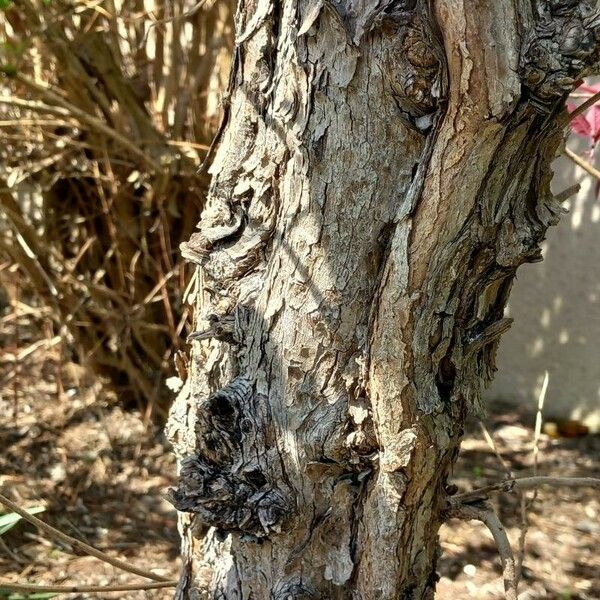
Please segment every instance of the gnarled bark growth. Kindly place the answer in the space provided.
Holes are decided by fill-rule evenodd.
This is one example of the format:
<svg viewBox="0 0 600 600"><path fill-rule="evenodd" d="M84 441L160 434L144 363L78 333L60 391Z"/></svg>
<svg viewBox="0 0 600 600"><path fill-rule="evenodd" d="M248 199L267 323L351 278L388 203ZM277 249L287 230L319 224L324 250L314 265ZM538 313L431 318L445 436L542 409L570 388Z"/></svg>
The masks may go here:
<svg viewBox="0 0 600 600"><path fill-rule="evenodd" d="M436 583L437 534L447 506L446 482L460 442L467 413L480 410L481 388L491 379L498 338L511 324L502 314L518 265L540 259L539 244L562 210L550 191L550 164L561 143L564 99L576 80L597 66L600 21L587 2L423 0L382 2L257 0L240 4L237 17L237 41L227 120L212 166L213 182L197 231L183 249L185 257L199 264L196 297L198 334L191 353L188 378L171 412L170 433L182 462L180 484L171 497L181 511L186 567L178 597L251 598L337 598L390 599L431 597ZM207 536L199 524L212 526Z"/></svg>

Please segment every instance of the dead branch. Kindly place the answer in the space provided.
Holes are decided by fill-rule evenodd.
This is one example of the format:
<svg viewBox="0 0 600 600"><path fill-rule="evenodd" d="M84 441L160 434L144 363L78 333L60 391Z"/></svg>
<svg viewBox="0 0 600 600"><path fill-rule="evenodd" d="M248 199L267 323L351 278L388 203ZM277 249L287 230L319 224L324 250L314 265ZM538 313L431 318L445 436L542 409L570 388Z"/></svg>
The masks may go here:
<svg viewBox="0 0 600 600"><path fill-rule="evenodd" d="M12 511L18 514L25 520L37 527L52 537L72 546L72 547L97 558L119 569L159 582L165 583L170 581L166 578L146 570L135 567L129 563L110 556L99 550L79 540L68 535L30 514L12 501L1 494L0 495L0 503Z"/></svg>
<svg viewBox="0 0 600 600"><path fill-rule="evenodd" d="M493 509L489 504L482 502L476 505L454 504L453 501L453 506L448 515L449 517L464 520L477 520L482 522L487 526L491 533L497 546L502 561L503 571L504 587L507 600L517 600L518 586L516 571L516 566L513 552L505 530L500 520Z"/></svg>
<svg viewBox="0 0 600 600"><path fill-rule="evenodd" d="M600 91L589 97L589 98L567 115L567 123L572 122L575 118L583 113L600 100Z"/></svg>
<svg viewBox="0 0 600 600"><path fill-rule="evenodd" d="M566 147L565 150L565 154L574 162L583 169L590 175L597 179L600 179L600 171L576 153L570 149Z"/></svg>
<svg viewBox="0 0 600 600"><path fill-rule="evenodd" d="M175 587L178 581L168 581L152 583L147 583L129 584L109 586L48 585L26 584L22 584L0 581L0 589L3 589L16 592L24 592L28 594L37 593L99 593L124 591L148 590Z"/></svg>
<svg viewBox="0 0 600 600"><path fill-rule="evenodd" d="M161 169L160 165L127 138L111 127L96 117L79 108L66 100L46 86L34 81L24 75L18 74L16 79L54 105L61 107L67 111L67 115L77 118L80 122L113 139L120 144L123 148L128 150L143 160L154 171L158 171Z"/></svg>
<svg viewBox="0 0 600 600"><path fill-rule="evenodd" d="M529 523L527 516L528 509L530 510L537 498L538 487L534 487L532 496L528 501L521 490L518 494L520 501L522 519L517 558L517 583L521 579L526 548L526 541ZM533 454L533 476L536 477L538 473L539 453L539 444L541 433L543 418L543 409L549 382L549 373L546 371L538 399L538 406L536 416L532 454Z"/></svg>
<svg viewBox="0 0 600 600"><path fill-rule="evenodd" d="M521 523L521 530L516 561L516 570L517 586L520 581L525 548L525 542L528 526L527 512L528 506L525 495L522 491L518 490L517 492L519 499ZM482 433L488 445L493 452L505 471L508 478L514 479L515 475L508 463L501 454L491 434L481 419L479 422Z"/></svg>
<svg viewBox="0 0 600 600"><path fill-rule="evenodd" d="M564 477L542 476L535 476L533 477L527 477L510 479L483 487L470 492L459 494L453 497L453 501L468 504L487 499L490 494L500 492L509 492L533 489L543 485L556 488L561 487L568 487L572 488L581 487L590 487L596 489L600 489L600 479L589 477Z"/></svg>
<svg viewBox="0 0 600 600"><path fill-rule="evenodd" d="M6 141L1 153L7 171L6 198L1 204L11 204L0 240L0 254L19 270L1 273L3 283L20 276L25 292L36 302L48 306L54 334L66 327L80 361L115 388L124 403L136 402L141 410L156 403L155 414L165 416L170 395L161 383L170 372L170 348L178 348L186 336L190 312L179 304L179 294L189 278L176 248L194 230L204 199L208 177L196 175L196 165L208 148L219 120L218 89L226 84L234 33L230 3L183 1L175 7L160 2L153 13L129 6L107 11L83 8L75 23L70 12L58 15L54 7L28 0L12 4L15 23L0 22L0 34L24 49L0 96L0 127ZM153 20L178 17L160 27L148 27ZM156 51L152 59L144 43L145 39ZM193 30L189 36L187 18Z"/></svg>

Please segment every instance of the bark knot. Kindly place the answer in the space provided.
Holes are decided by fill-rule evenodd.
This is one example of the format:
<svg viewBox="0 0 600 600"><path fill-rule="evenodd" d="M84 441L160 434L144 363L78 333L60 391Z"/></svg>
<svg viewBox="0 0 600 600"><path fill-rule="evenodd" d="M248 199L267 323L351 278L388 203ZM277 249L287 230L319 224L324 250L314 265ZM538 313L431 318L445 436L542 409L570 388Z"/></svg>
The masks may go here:
<svg viewBox="0 0 600 600"><path fill-rule="evenodd" d="M534 11L535 26L524 45L521 62L525 85L529 88L535 105L539 108L549 110L554 102L570 91L575 85L576 80L586 75L592 67L597 66L600 59L600 15L591 2L568 0L536 0Z"/></svg>
<svg viewBox="0 0 600 600"><path fill-rule="evenodd" d="M290 509L288 495L274 484L280 477L275 467L277 451L269 448L267 442L268 417L265 402L255 396L252 382L244 377L238 377L225 387L200 403L196 431L198 439L198 452L182 459L178 487L169 491L169 499L179 511L195 513L201 521L224 532L240 532L248 539L255 540L280 531L280 524Z"/></svg>

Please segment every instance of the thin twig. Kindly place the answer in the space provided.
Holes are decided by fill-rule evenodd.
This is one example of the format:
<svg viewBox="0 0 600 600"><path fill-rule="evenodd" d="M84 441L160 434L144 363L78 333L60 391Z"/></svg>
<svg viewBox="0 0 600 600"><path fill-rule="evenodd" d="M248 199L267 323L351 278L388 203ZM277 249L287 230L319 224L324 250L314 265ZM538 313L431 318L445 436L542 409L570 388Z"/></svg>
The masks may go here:
<svg viewBox="0 0 600 600"><path fill-rule="evenodd" d="M14 561L18 564L27 564L30 562L20 557L8 547L0 535L0 548Z"/></svg>
<svg viewBox="0 0 600 600"><path fill-rule="evenodd" d="M62 117L72 117L67 110L57 106L52 106L39 101L34 101L26 100L12 96L2 95L4 96L0 96L0 104L4 104L26 109L31 111L51 114Z"/></svg>
<svg viewBox="0 0 600 600"><path fill-rule="evenodd" d="M54 128L62 126L76 127L77 123L73 121L64 120L62 121L55 119L44 119L30 118L28 119L20 119L0 120L0 127L14 127L37 126L35 127L46 125Z"/></svg>
<svg viewBox="0 0 600 600"><path fill-rule="evenodd" d="M521 490L517 490L517 494L519 499L521 528L519 539L518 550L516 560L515 574L517 586L521 579L522 567L524 559L526 534L528 527L528 522L527 513L528 505L524 494ZM484 423L480 419L479 423L484 437L488 445L494 453L504 469L507 475L510 479L514 479L515 475L509 464L501 454L491 434L486 427Z"/></svg>
<svg viewBox="0 0 600 600"><path fill-rule="evenodd" d="M543 409L549 381L549 375L548 371L545 371L542 387L539 395L534 434L533 449L533 477L537 476L539 460L539 442L541 434L543 417ZM534 501L537 495L537 490L534 488L534 495L532 499L532 503Z"/></svg>
<svg viewBox="0 0 600 600"><path fill-rule="evenodd" d="M583 113L600 100L600 92L597 92L584 102L568 114L567 124L573 121L575 118Z"/></svg>
<svg viewBox="0 0 600 600"><path fill-rule="evenodd" d="M565 154L574 162L592 176L600 180L600 171L576 153L567 147L565 147Z"/></svg>
<svg viewBox="0 0 600 600"><path fill-rule="evenodd" d="M468 492L453 496L453 500L458 502L467 503L487 499L491 493L502 492L511 492L517 490L529 490L544 485L552 487L569 487L573 488L582 487L588 487L600 489L600 479L589 477L565 477L543 476L538 476L534 477L526 477L510 479L493 484Z"/></svg>
<svg viewBox="0 0 600 600"><path fill-rule="evenodd" d="M65 585L45 585L12 583L0 580L0 589L18 592L33 593L97 593L125 591L147 590L176 587L178 581L169 581L150 583L127 584L110 586L81 586L75 585L71 586Z"/></svg>
<svg viewBox="0 0 600 600"><path fill-rule="evenodd" d="M528 510L531 504L527 502L525 494L519 490L518 495L519 499L520 515L521 518L516 561L516 574L517 584L521 581L523 570L523 565L525 560L526 546L526 538L529 527Z"/></svg>
<svg viewBox="0 0 600 600"><path fill-rule="evenodd" d="M174 23L179 20L189 18L193 16L207 4L208 4L208 0L201 0L186 11L181 14L172 17L156 20L151 23L147 29L141 41L138 46L138 48L145 46L150 30L154 27L169 23ZM148 14L152 19L154 16L152 10Z"/></svg>
<svg viewBox="0 0 600 600"><path fill-rule="evenodd" d="M206 151L210 149L210 146L206 144L194 143L181 140L167 140L167 143L169 146L186 147L194 149L204 150Z"/></svg>
<svg viewBox="0 0 600 600"><path fill-rule="evenodd" d="M513 552L505 530L499 518L491 506L483 502L477 505L454 505L449 512L450 517L458 518L464 520L476 520L480 521L486 525L492 534L502 561L504 586L506 596L507 600L517 600L518 588L518 584L516 576L516 566ZM453 505L456 498L456 496L453 500Z"/></svg>
<svg viewBox="0 0 600 600"><path fill-rule="evenodd" d="M57 344L61 340L61 336L55 336L50 339L42 339L27 346L13 353L9 352L3 354L3 361L19 363L32 354L41 348L48 350Z"/></svg>
<svg viewBox="0 0 600 600"><path fill-rule="evenodd" d="M72 115L81 122L111 138L118 142L121 146L140 158L150 166L155 171L160 171L161 167L154 159L149 156L129 139L96 117L79 108L66 100L46 86L30 79L22 74L17 74L16 79L34 91L38 93L45 99L55 105L61 107L66 110L68 116Z"/></svg>
<svg viewBox="0 0 600 600"><path fill-rule="evenodd" d="M534 486L532 497L526 501L525 494L519 492L522 518L517 557L517 581L521 579L526 549L526 540L529 524L527 513L532 507L537 498L538 488ZM543 409L549 382L549 374L546 370L543 382L538 399L538 403L534 433L533 448L533 476L536 477L538 472L539 456L539 442L541 435L543 416Z"/></svg>
<svg viewBox="0 0 600 600"><path fill-rule="evenodd" d="M482 420L479 420L480 429L485 440L488 445L493 452L505 471L507 476L512 479L516 478L515 477L514 473L509 465L501 454L497 447L495 442L491 434L487 428Z"/></svg>
<svg viewBox="0 0 600 600"><path fill-rule="evenodd" d="M53 527L24 510L19 506L1 494L0 495L0 503L12 511L17 513L25 520L37 527L49 535L87 554L95 557L119 569L150 579L161 582L165 582L170 581L164 577L143 569L140 569L128 563L112 557L97 549L77 539L72 537Z"/></svg>

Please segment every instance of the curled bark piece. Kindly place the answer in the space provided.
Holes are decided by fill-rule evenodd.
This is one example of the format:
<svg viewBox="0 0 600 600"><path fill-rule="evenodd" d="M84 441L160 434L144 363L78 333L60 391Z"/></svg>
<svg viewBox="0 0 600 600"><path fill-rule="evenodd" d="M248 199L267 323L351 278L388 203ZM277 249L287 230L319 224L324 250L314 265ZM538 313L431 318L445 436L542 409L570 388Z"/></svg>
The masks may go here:
<svg viewBox="0 0 600 600"><path fill-rule="evenodd" d="M215 315L210 315L208 318L210 325L208 329L193 332L187 337L188 341L196 340L215 339L227 342L234 342L233 334L234 330L234 319L229 315L225 315L222 317Z"/></svg>
<svg viewBox="0 0 600 600"><path fill-rule="evenodd" d="M465 347L465 355L470 355L482 349L482 348L496 340L506 332L511 326L513 322L513 318L503 318L488 325L480 331L473 335L467 343Z"/></svg>
<svg viewBox="0 0 600 600"><path fill-rule="evenodd" d="M243 329L248 317L248 309L243 306L238 306L233 310L231 314L221 315L212 314L208 316L209 327L203 330L193 332L187 337L188 341L196 340L215 339L234 344L241 344L243 337Z"/></svg>
<svg viewBox="0 0 600 600"><path fill-rule="evenodd" d="M202 227L200 231L192 234L189 241L180 244L180 251L185 259L198 264L203 264L204 261L217 244L223 244L230 240L240 233L244 226L245 222L245 217L243 211L237 209L236 213L232 211L227 215L231 218L226 222L222 222L223 219L221 214L218 215L222 220L215 218L213 222Z"/></svg>
<svg viewBox="0 0 600 600"><path fill-rule="evenodd" d="M287 509L287 505L283 493L265 483L263 475L257 472L238 473L211 465L198 456L191 456L183 460L178 489L170 491L169 498L178 511L197 513L202 522L226 532L233 531L242 532L258 538L266 536L273 531L277 531Z"/></svg>

